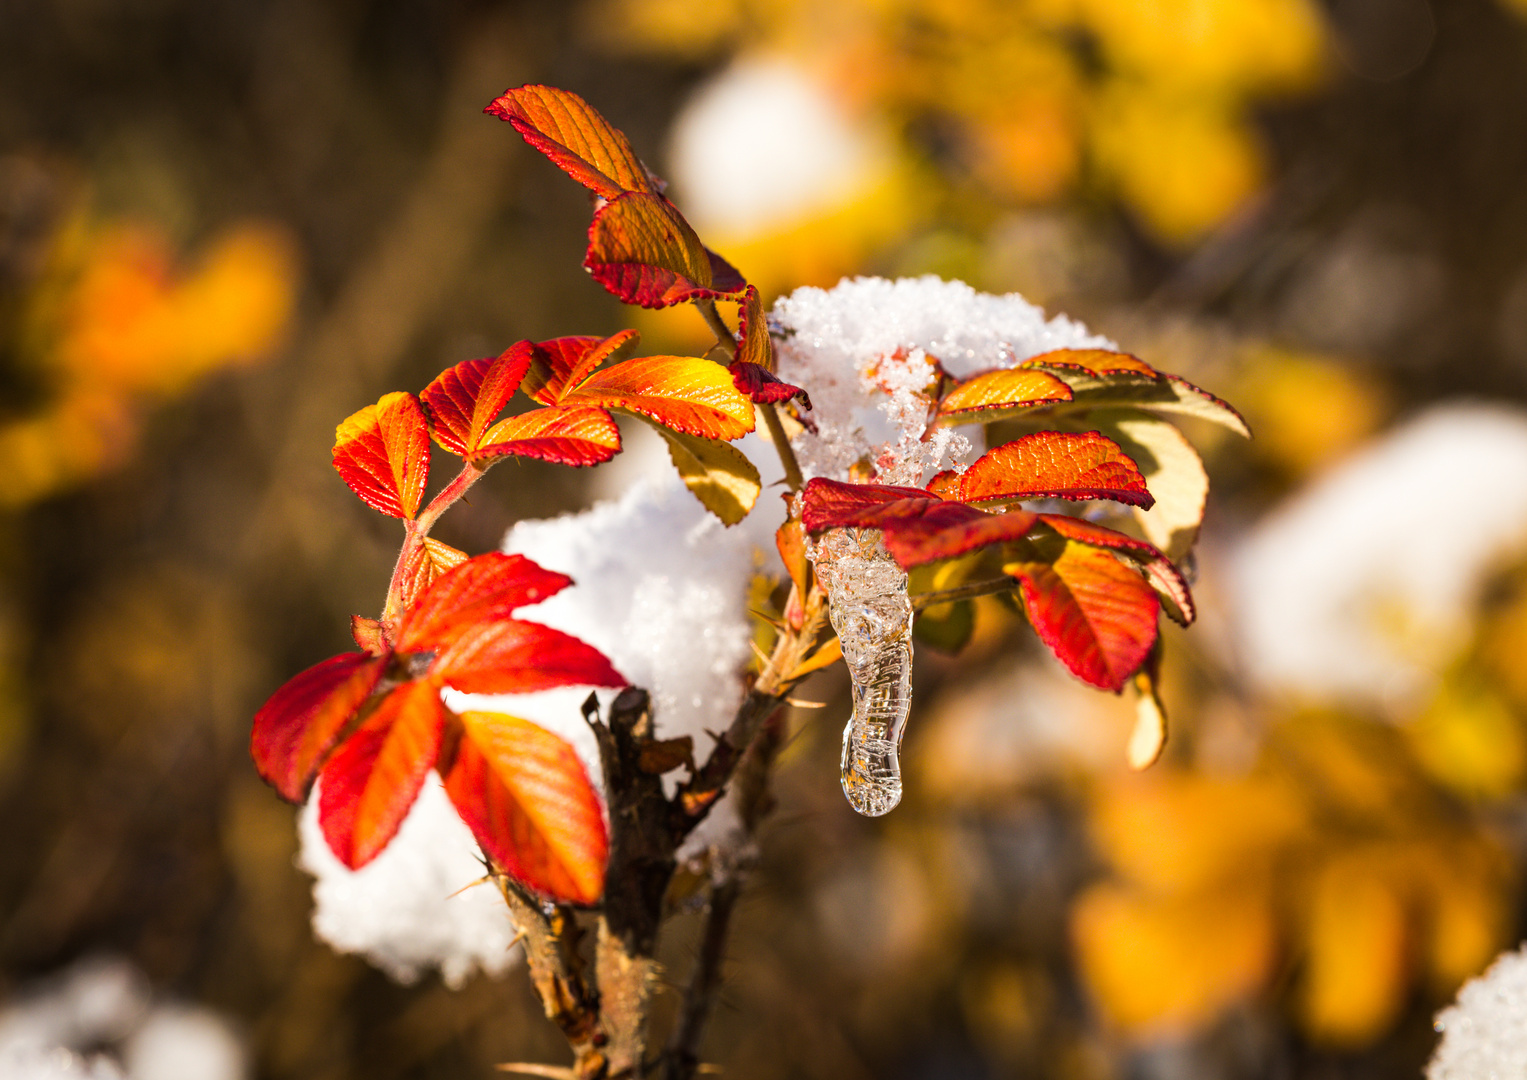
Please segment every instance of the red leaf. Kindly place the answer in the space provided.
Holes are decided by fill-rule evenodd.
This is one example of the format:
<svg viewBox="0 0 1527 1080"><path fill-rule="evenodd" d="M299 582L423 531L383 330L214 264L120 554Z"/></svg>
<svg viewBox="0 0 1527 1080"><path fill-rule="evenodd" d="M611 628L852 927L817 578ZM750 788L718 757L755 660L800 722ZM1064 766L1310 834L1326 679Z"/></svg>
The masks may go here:
<svg viewBox="0 0 1527 1080"><path fill-rule="evenodd" d="M666 198L652 193L630 191L595 210L584 265L594 279L625 302L656 310L686 300L723 297L728 294L713 286L712 257L686 220Z"/></svg>
<svg viewBox="0 0 1527 1080"><path fill-rule="evenodd" d="M1112 350L1098 349L1058 349L1029 358L1022 366L1026 368L1040 367L1066 369L1097 376L1116 375L1136 375L1152 381L1159 380L1164 377L1162 373L1132 355Z"/></svg>
<svg viewBox="0 0 1527 1080"><path fill-rule="evenodd" d="M595 369L608 360L623 360L633 351L639 338L638 331L627 329L609 337L575 336L562 337L537 343L532 364L524 380L524 389L529 396L544 405L559 405L565 392L579 384Z"/></svg>
<svg viewBox="0 0 1527 1080"><path fill-rule="evenodd" d="M337 426L332 462L344 481L362 500L383 514L400 518L412 518L418 509L428 472L429 458L429 438L426 420L418 400L411 394L399 392L386 395L373 405L363 408Z"/></svg>
<svg viewBox="0 0 1527 1080"><path fill-rule="evenodd" d="M933 497L924 489L874 484L854 484L823 478L815 478L807 482L803 492L804 502L802 521L808 532L815 533L827 528L861 526L873 519L870 512L883 504L905 499L927 500Z"/></svg>
<svg viewBox="0 0 1527 1080"><path fill-rule="evenodd" d="M1087 521L1064 515L1040 514L1040 520L1066 538L1084 543L1122 551L1140 563L1149 581L1165 601L1167 614L1185 627L1196 619L1196 608L1188 584L1176 567L1165 555L1149 543Z"/></svg>
<svg viewBox="0 0 1527 1080"><path fill-rule="evenodd" d="M959 499L960 475L952 469L947 469L935 474L926 485L927 491L943 499Z"/></svg>
<svg viewBox="0 0 1527 1080"><path fill-rule="evenodd" d="M479 623L463 628L437 656L430 669L430 675L465 693L523 693L570 685L622 687L628 684L602 653L574 637L539 624L509 619Z"/></svg>
<svg viewBox="0 0 1527 1080"><path fill-rule="evenodd" d="M463 561L439 577L404 616L399 634L399 649L410 652L442 649L479 623L509 618L517 609L541 602L573 583L568 576L545 569L519 554L489 553Z"/></svg>
<svg viewBox="0 0 1527 1080"><path fill-rule="evenodd" d="M1126 566L1106 550L1069 542L1054 563L1022 562L1007 564L1003 571L1018 579L1029 618L1040 638L1077 678L1101 688L1118 691L1146 659L1156 638L1159 603L1155 590L1134 570Z"/></svg>
<svg viewBox="0 0 1527 1080"><path fill-rule="evenodd" d="M979 503L1045 498L1082 499L1106 498L1148 509L1154 501L1136 464L1111 440L1096 432L1066 433L1043 431L1024 436L987 452L959 476L958 497L964 502Z"/></svg>
<svg viewBox="0 0 1527 1080"><path fill-rule="evenodd" d="M1072 391L1062 380L1042 371L1017 368L995 370L978 374L960 383L946 394L940 402L938 414L940 420L955 423L990 422L998 411L1006 414L1041 405L1047 405L1072 399Z"/></svg>
<svg viewBox="0 0 1527 1080"><path fill-rule="evenodd" d="M605 199L613 199L625 191L656 192L658 188L624 136L579 95L552 87L532 84L507 91L484 110L511 123L524 139L575 180Z"/></svg>
<svg viewBox="0 0 1527 1080"><path fill-rule="evenodd" d="M735 388L755 403L776 403L799 397L806 409L811 409L809 396L803 388L785 382L757 363L735 360L729 366Z"/></svg>
<svg viewBox="0 0 1527 1080"><path fill-rule="evenodd" d="M439 698L439 687L429 681L413 681L391 692L323 768L319 796L319 821L331 850L348 868L357 869L369 862L389 843L411 807L439 750L446 714Z"/></svg>
<svg viewBox="0 0 1527 1080"><path fill-rule="evenodd" d="M342 730L377 686L390 657L348 652L321 662L290 679L273 694L255 715L251 740L251 753L260 776L287 800L296 803L302 802L324 757Z"/></svg>
<svg viewBox="0 0 1527 1080"><path fill-rule="evenodd" d="M707 438L734 440L753 430L755 422L753 403L737 391L727 370L708 361L692 357L656 356L631 359L595 372L561 397L565 403L590 405L638 413L676 431Z"/></svg>
<svg viewBox="0 0 1527 1080"><path fill-rule="evenodd" d="M575 752L564 740L528 721L498 713L467 712L461 718L465 732L444 782L449 796L487 854L511 876L537 892L565 902L590 905L602 895L609 840L599 801Z"/></svg>
<svg viewBox="0 0 1527 1080"><path fill-rule="evenodd" d="M883 525L885 546L903 569L964 554L985 546L1019 539L1032 529L1037 515L1018 509L995 515L961 503L920 500L916 503L892 504L887 509ZM895 509L905 504L910 512L903 515L895 514Z"/></svg>
<svg viewBox="0 0 1527 1080"><path fill-rule="evenodd" d="M614 421L604 409L588 406L567 406L538 409L501 421L488 432L477 454L484 459L506 455L528 457L570 466L594 465L610 460L621 448L620 432Z"/></svg>
<svg viewBox="0 0 1527 1080"><path fill-rule="evenodd" d="M744 290L747 284L740 272L721 256L707 248L706 252L710 263L712 278L711 287L724 295L731 296Z"/></svg>
<svg viewBox="0 0 1527 1080"><path fill-rule="evenodd" d="M469 559L466 553L431 538L426 538L421 545L405 552L403 556L402 583L398 596L396 609L386 612L390 620L396 618L398 612L411 609L440 577Z"/></svg>
<svg viewBox="0 0 1527 1080"><path fill-rule="evenodd" d="M442 373L420 395L435 440L448 451L464 457L472 457L481 446L484 433L518 388L531 363L533 347L527 340L513 345L498 357L465 361Z"/></svg>
<svg viewBox="0 0 1527 1080"><path fill-rule="evenodd" d="M761 296L754 285L746 285L739 307L739 333L740 341L736 355L736 360L758 365L771 373L775 368L773 347L762 308Z"/></svg>

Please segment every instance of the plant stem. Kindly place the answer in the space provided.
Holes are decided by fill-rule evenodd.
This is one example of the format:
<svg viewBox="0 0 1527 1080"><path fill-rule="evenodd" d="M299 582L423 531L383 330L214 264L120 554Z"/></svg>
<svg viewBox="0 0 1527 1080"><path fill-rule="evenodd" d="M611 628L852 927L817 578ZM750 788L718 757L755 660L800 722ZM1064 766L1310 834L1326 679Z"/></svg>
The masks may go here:
<svg viewBox="0 0 1527 1080"><path fill-rule="evenodd" d="M741 892L742 882L739 875L731 874L712 888L702 937L692 979L686 990L679 1017L674 1026L665 1056L664 1080L691 1080L698 1062L696 1052L702 1028L708 1017L721 982L721 968L733 910Z"/></svg>
<svg viewBox="0 0 1527 1080"><path fill-rule="evenodd" d="M1012 590L1016 585L1015 580L1006 576L970 583L945 590L918 594L910 597L914 611L920 611L930 606L958 601Z"/></svg>
<svg viewBox="0 0 1527 1080"><path fill-rule="evenodd" d="M735 358L737 349L736 340L732 332L720 315L713 299L695 300L695 305L701 313L710 329L715 333L718 343L731 355Z"/></svg>
<svg viewBox="0 0 1527 1080"><path fill-rule="evenodd" d="M756 405L757 410L762 413L769 436L778 453L784 469L786 481L792 491L799 491L804 483L800 468L789 439L777 412L777 406L771 403Z"/></svg>

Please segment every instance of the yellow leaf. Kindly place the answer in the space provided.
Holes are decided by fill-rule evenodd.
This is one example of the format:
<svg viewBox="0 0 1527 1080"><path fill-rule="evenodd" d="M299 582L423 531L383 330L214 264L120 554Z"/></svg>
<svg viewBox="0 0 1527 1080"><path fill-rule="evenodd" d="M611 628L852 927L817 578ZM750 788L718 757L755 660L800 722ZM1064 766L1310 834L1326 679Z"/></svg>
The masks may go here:
<svg viewBox="0 0 1527 1080"><path fill-rule="evenodd" d="M744 455L729 443L682 433L660 424L651 424L668 443L670 457L686 486L704 506L727 526L735 525L746 517L755 503L761 490L761 482L757 470Z"/></svg>

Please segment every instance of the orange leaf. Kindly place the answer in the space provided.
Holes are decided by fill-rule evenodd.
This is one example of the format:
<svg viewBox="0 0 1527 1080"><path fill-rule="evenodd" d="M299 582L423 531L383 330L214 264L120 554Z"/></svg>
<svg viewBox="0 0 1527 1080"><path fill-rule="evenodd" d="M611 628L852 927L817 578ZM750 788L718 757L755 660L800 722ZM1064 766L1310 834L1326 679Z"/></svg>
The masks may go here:
<svg viewBox="0 0 1527 1080"><path fill-rule="evenodd" d="M1104 498L1149 509L1154 501L1136 464L1111 440L1096 432L1070 433L1043 431L1024 436L987 452L959 476L959 499L975 504L1043 498L1084 499Z"/></svg>
<svg viewBox="0 0 1527 1080"><path fill-rule="evenodd" d="M654 356L629 360L595 372L563 397L562 401L618 409L643 415L667 427L690 435L725 440L735 440L755 428L753 403L736 390L729 372L715 363L692 357Z"/></svg>
<svg viewBox="0 0 1527 1080"><path fill-rule="evenodd" d="M1059 349L1035 356L1024 362L1023 367L1029 368L1040 367L1070 370L1094 376L1121 375L1132 375L1155 381L1164 377L1160 372L1132 355L1112 350L1095 349Z"/></svg>
<svg viewBox="0 0 1527 1080"><path fill-rule="evenodd" d="M740 340L735 359L741 362L756 364L770 372L774 370L774 352L762 306L761 296L755 286L747 285L739 306L739 334Z"/></svg>
<svg viewBox="0 0 1527 1080"><path fill-rule="evenodd" d="M1025 360L1022 368L1040 368L1055 374L1070 387L1075 405L1092 408L1125 407L1194 415L1225 426L1247 438L1251 433L1241 415L1226 402L1177 376L1160 372L1129 354L1097 349L1060 349Z"/></svg>
<svg viewBox="0 0 1527 1080"><path fill-rule="evenodd" d="M410 394L395 391L357 412L338 425L333 453L334 466L349 487L366 503L386 515L411 519L418 510L428 472L429 458L429 438L426 420L418 400Z"/></svg>
<svg viewBox="0 0 1527 1080"><path fill-rule="evenodd" d="M510 619L467 624L438 655L429 669L432 676L465 693L523 693L570 685L622 687L628 684L602 653L576 638L540 624Z"/></svg>
<svg viewBox="0 0 1527 1080"><path fill-rule="evenodd" d="M813 533L832 527L866 526L874 517L875 508L898 500L911 499L930 500L930 493L920 488L872 484L855 484L823 478L813 478L804 487L802 522L807 531Z"/></svg>
<svg viewBox="0 0 1527 1080"><path fill-rule="evenodd" d="M409 811L439 750L446 714L439 698L439 687L430 681L413 681L391 692L323 768L319 797L319 820L330 849L348 868L357 869L369 862L389 843Z"/></svg>
<svg viewBox="0 0 1527 1080"><path fill-rule="evenodd" d="M1147 579L1165 602L1168 616L1186 627L1196 619L1196 608L1188 584L1174 564L1152 545L1103 526L1065 515L1040 514L1039 518L1049 527L1068 539L1123 552L1139 564Z"/></svg>
<svg viewBox="0 0 1527 1080"><path fill-rule="evenodd" d="M513 345L498 357L465 361L442 373L420 394L423 407L436 441L448 451L469 458L475 455L482 443L484 433L518 388L531 363L533 347L527 340Z"/></svg>
<svg viewBox="0 0 1527 1080"><path fill-rule="evenodd" d="M502 421L488 432L478 453L481 458L515 455L571 466L595 465L610 460L621 448L620 432L614 421L604 409L585 406L569 406L534 410Z"/></svg>
<svg viewBox="0 0 1527 1080"><path fill-rule="evenodd" d="M434 582L405 615L399 633L399 648L409 652L441 649L451 644L456 637L480 623L509 618L518 608L541 602L573 583L568 576L545 569L519 554L489 553L460 562Z"/></svg>
<svg viewBox="0 0 1527 1080"><path fill-rule="evenodd" d="M647 308L661 308L690 299L722 297L726 293L713 287L711 255L674 205L661 195L636 191L625 193L596 210L589 231L589 242L584 265L593 278L623 301Z"/></svg>
<svg viewBox="0 0 1527 1080"><path fill-rule="evenodd" d="M628 329L606 338L587 336L569 336L538 342L535 347L532 364L524 379L523 387L528 396L544 405L558 405L568 390L575 387L595 369L608 360L624 360L633 350L639 338L637 331Z"/></svg>
<svg viewBox="0 0 1527 1080"><path fill-rule="evenodd" d="M1118 690L1146 659L1156 638L1159 601L1155 592L1139 573L1123 564L1108 551L1069 542L1054 563L1020 562L1004 565L1004 572L1018 579L1029 619L1041 639L1077 678L1103 689Z"/></svg>
<svg viewBox="0 0 1527 1080"><path fill-rule="evenodd" d="M1053 375L1032 369L1017 368L990 371L976 375L962 382L944 396L939 406L938 420L950 423L985 423L1014 414L1026 408L1071 400L1073 394L1067 384Z"/></svg>
<svg viewBox="0 0 1527 1080"><path fill-rule="evenodd" d="M325 754L379 682L390 657L351 652L328 659L298 674L277 690L255 715L250 749L259 774L287 800L298 804L304 799Z"/></svg>
<svg viewBox="0 0 1527 1080"><path fill-rule="evenodd" d="M511 123L524 139L579 183L607 200L629 191L654 192L659 189L623 134L577 94L547 86L531 84L507 91L483 110Z"/></svg>
<svg viewBox="0 0 1527 1080"><path fill-rule="evenodd" d="M471 829L486 853L510 875L538 893L566 902L590 905L602 896L609 839L598 798L573 748L559 737L530 722L501 713L467 712L460 717L465 731L445 779L446 789L459 814Z"/></svg>
<svg viewBox="0 0 1527 1080"><path fill-rule="evenodd" d="M885 545L900 566L905 569L943 559L952 558L992 544L1017 540L1030 532L1037 515L1018 509L992 514L964 504L952 502L927 503L904 516L888 512L882 526Z"/></svg>
<svg viewBox="0 0 1527 1080"><path fill-rule="evenodd" d="M399 592L398 603L400 610L406 610L414 605L439 577L467 560L468 556L463 552L432 538L426 538L422 544L406 552L403 557L402 586Z"/></svg>

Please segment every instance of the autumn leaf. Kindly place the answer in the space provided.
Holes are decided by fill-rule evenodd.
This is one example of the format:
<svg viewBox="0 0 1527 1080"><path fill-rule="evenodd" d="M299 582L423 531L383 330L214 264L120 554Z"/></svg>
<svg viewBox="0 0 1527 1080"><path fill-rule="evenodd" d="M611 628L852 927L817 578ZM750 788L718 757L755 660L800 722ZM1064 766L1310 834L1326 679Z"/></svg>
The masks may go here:
<svg viewBox="0 0 1527 1080"><path fill-rule="evenodd" d="M622 687L628 684L602 653L573 636L537 623L508 619L475 623L456 633L429 666L429 676L465 693L525 693L570 685Z"/></svg>
<svg viewBox="0 0 1527 1080"><path fill-rule="evenodd" d="M530 366L534 347L526 340L513 345L498 357L465 361L443 372L420 395L431 433L443 449L466 458L473 458L482 446L485 433L516 391Z"/></svg>
<svg viewBox="0 0 1527 1080"><path fill-rule="evenodd" d="M1084 500L1104 498L1148 509L1154 501L1136 464L1111 440L1095 432L1067 433L1044 431L1027 435L985 453L958 478L957 497L963 502L976 504L1046 498Z"/></svg>
<svg viewBox="0 0 1527 1080"><path fill-rule="evenodd" d="M733 440L755 429L754 405L736 390L726 369L695 357L654 356L633 359L595 372L564 394L561 401L621 410L647 418L676 431L707 438Z"/></svg>
<svg viewBox="0 0 1527 1080"><path fill-rule="evenodd" d="M260 776L290 802L302 802L327 752L381 679L389 658L362 652L338 655L302 671L279 688L255 715L250 751Z"/></svg>
<svg viewBox="0 0 1527 1080"><path fill-rule="evenodd" d="M438 753L446 716L436 684L419 680L393 690L324 766L319 793L319 822L328 844L340 861L353 870L367 864L389 843L413 804Z"/></svg>
<svg viewBox="0 0 1527 1080"><path fill-rule="evenodd" d="M1250 437L1250 430L1239 413L1225 402L1177 376L1160 372L1129 354L1097 349L1060 349L1036 356L1024 362L1022 368L1049 372L1067 384L1072 393L1071 407L1091 409L1134 408L1195 416L1224 426L1244 437Z"/></svg>
<svg viewBox="0 0 1527 1080"><path fill-rule="evenodd" d="M772 404L798 398L807 410L811 408L809 396L803 388L783 381L759 364L736 359L729 366L735 388L756 404Z"/></svg>
<svg viewBox="0 0 1527 1080"><path fill-rule="evenodd" d="M360 498L379 512L398 518L412 518L418 509L427 477L429 462L429 437L427 423L419 401L411 394L399 392L387 394L375 404L361 409L338 425L332 463L344 481Z"/></svg>
<svg viewBox="0 0 1527 1080"><path fill-rule="evenodd" d="M1028 618L1040 638L1074 675L1093 686L1116 691L1142 665L1155 641L1160 603L1155 590L1137 572L1124 565L1108 551L1069 541L1054 562L1016 561L1004 565L1003 571L1018 580Z"/></svg>
<svg viewBox="0 0 1527 1080"><path fill-rule="evenodd" d="M1183 626L1190 625L1196 619L1196 608L1188 584L1174 564L1150 544L1097 524L1066 515L1040 514L1039 519L1048 527L1069 539L1094 546L1109 548L1119 552L1137 564L1162 600L1169 617Z"/></svg>
<svg viewBox="0 0 1527 1080"><path fill-rule="evenodd" d="M439 577L468 559L466 553L427 536L420 545L405 550L400 557L402 561L401 576L402 585L397 600L398 610L407 610L427 591ZM389 617L396 617L397 611L388 611Z"/></svg>
<svg viewBox="0 0 1527 1080"><path fill-rule="evenodd" d="M477 625L509 617L520 608L541 602L573 583L566 575L545 569L521 554L490 553L457 563L433 582L406 614L400 627L398 648L407 652L440 650Z"/></svg>
<svg viewBox="0 0 1527 1080"><path fill-rule="evenodd" d="M879 507L904 499L930 500L930 493L922 488L874 484L855 484L818 477L808 481L803 492L802 525L812 534L831 527L880 527L869 523L878 519L875 515Z"/></svg>
<svg viewBox="0 0 1527 1080"><path fill-rule="evenodd" d="M579 95L550 86L531 84L508 90L483 110L512 124L522 137L575 180L604 199L613 199L626 191L655 192L659 189L623 134Z"/></svg>
<svg viewBox="0 0 1527 1080"><path fill-rule="evenodd" d="M568 466L584 466L604 463L621 450L620 431L607 411L595 407L571 406L537 409L501 421L486 433L477 456L485 462L506 455L528 457Z"/></svg>
<svg viewBox="0 0 1527 1080"><path fill-rule="evenodd" d="M535 343L532 354L532 361L523 382L523 388L527 395L545 406L561 405L565 393L579 384L601 365L626 359L639 343L638 331L627 329L605 338L590 336L567 336Z"/></svg>
<svg viewBox="0 0 1527 1080"><path fill-rule="evenodd" d="M565 902L591 905L602 895L609 840L599 801L575 752L564 740L532 723L503 713L467 712L460 715L464 733L445 777L447 794L487 854L510 875L537 892Z"/></svg>
<svg viewBox="0 0 1527 1080"><path fill-rule="evenodd" d="M690 225L668 200L660 195L634 191L625 193L594 211L584 265L594 279L626 303L654 309L693 299L712 299L726 294L712 287L712 266L709 254Z"/></svg>
<svg viewBox="0 0 1527 1080"><path fill-rule="evenodd" d="M1064 381L1046 372L1024 368L1002 369L981 373L959 383L943 397L939 404L937 420L946 423L990 423L1016 415L1036 406L1069 401L1073 393Z"/></svg>
<svg viewBox="0 0 1527 1080"><path fill-rule="evenodd" d="M761 490L760 474L748 458L727 442L685 434L660 425L653 425L668 445L671 460L689 491L726 526L737 524L751 511Z"/></svg>

